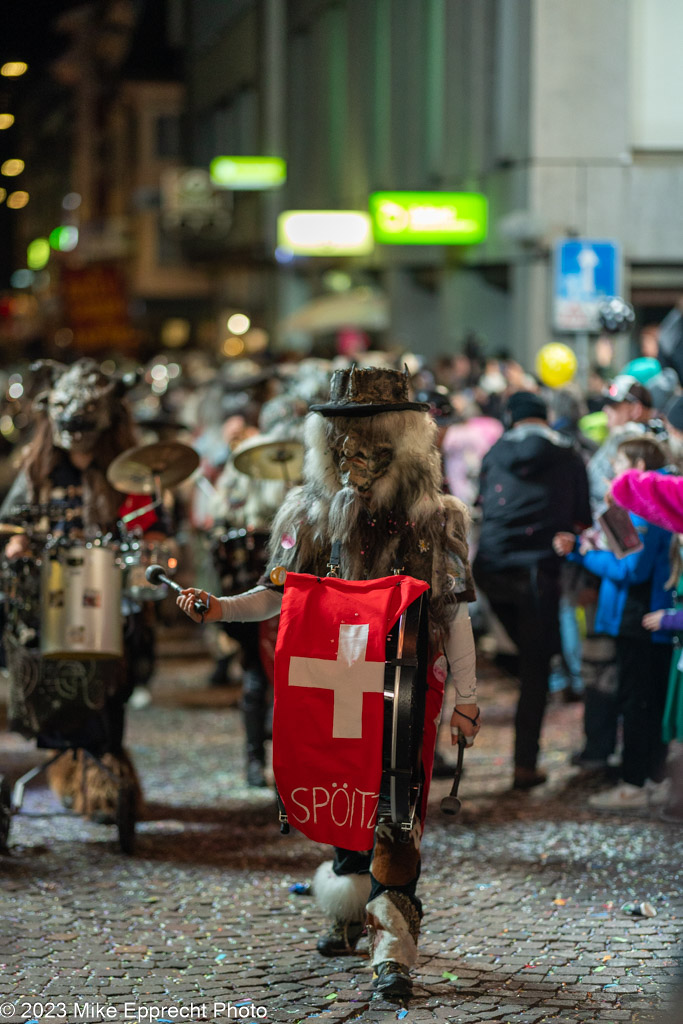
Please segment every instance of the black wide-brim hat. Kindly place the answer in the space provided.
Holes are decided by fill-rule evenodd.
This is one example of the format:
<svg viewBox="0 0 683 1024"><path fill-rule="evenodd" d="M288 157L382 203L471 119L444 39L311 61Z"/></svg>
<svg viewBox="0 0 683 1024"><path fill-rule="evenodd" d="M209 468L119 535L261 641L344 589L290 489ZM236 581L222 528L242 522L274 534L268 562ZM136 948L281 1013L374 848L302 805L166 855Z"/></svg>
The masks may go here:
<svg viewBox="0 0 683 1024"><path fill-rule="evenodd" d="M310 409L324 416L333 417L373 416L382 413L404 411L428 411L430 407L428 403L411 401L409 390L410 378L408 372L390 369L372 367L360 369L354 365L349 369L336 370L331 378L329 403L312 405Z"/></svg>

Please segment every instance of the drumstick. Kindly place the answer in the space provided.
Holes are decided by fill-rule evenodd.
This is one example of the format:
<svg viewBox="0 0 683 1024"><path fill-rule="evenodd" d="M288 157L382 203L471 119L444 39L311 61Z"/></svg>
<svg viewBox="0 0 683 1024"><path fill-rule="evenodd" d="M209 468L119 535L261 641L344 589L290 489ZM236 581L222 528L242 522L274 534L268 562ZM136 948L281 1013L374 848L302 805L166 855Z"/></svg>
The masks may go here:
<svg viewBox="0 0 683 1024"><path fill-rule="evenodd" d="M463 765L463 757L466 744L464 736L460 735L458 742L458 755L451 792L447 796L442 799L440 807L442 813L453 816L457 815L461 808L461 801L457 796Z"/></svg>
<svg viewBox="0 0 683 1024"><path fill-rule="evenodd" d="M164 574L163 566L158 565L150 565L145 572L146 580L154 585L167 584L175 593L182 593L183 588ZM193 609L197 614L202 615L209 611L209 606L198 600L193 603Z"/></svg>

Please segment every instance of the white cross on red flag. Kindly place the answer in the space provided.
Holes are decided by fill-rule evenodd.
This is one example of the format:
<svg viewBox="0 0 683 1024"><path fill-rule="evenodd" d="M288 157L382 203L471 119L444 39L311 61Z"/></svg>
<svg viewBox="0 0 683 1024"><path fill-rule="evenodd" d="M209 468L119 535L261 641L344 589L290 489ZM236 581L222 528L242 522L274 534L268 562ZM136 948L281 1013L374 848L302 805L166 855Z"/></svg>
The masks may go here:
<svg viewBox="0 0 683 1024"><path fill-rule="evenodd" d="M372 849L382 768L383 698L387 635L401 614L428 588L428 583L406 576L392 576L366 581L348 581L335 578L287 573L275 658L275 696L273 726L273 766L277 786L291 825L315 841L355 850Z"/></svg>

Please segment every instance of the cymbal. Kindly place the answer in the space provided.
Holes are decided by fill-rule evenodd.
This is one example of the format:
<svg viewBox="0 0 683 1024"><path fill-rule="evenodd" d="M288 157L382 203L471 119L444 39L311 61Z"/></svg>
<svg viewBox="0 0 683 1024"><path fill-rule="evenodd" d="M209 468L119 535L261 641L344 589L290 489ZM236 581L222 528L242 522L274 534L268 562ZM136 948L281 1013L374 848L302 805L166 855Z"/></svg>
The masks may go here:
<svg viewBox="0 0 683 1024"><path fill-rule="evenodd" d="M286 482L297 482L302 478L304 458L304 446L300 441L294 440L265 441L258 437L247 440L235 450L233 457L235 469L255 479L270 480L282 480Z"/></svg>
<svg viewBox="0 0 683 1024"><path fill-rule="evenodd" d="M155 478L158 476L161 488L171 488L189 477L199 464L199 457L193 448L176 441L169 441L137 446L121 453L110 465L106 473L109 483L118 491L125 494L150 495L155 494Z"/></svg>
<svg viewBox="0 0 683 1024"><path fill-rule="evenodd" d="M9 523L0 523L0 536L8 536L24 534L26 533L25 528L17 524Z"/></svg>

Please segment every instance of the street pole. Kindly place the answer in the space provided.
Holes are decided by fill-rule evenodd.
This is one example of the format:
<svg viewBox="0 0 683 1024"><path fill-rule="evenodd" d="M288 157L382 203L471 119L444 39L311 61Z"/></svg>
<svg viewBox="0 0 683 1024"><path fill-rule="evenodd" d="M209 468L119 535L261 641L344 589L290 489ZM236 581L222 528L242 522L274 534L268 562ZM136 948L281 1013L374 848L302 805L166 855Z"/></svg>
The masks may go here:
<svg viewBox="0 0 683 1024"><path fill-rule="evenodd" d="M588 379L590 363L590 336L588 331L578 331L575 336L575 347L578 367L577 370L577 379L583 391L586 392L588 384Z"/></svg>

